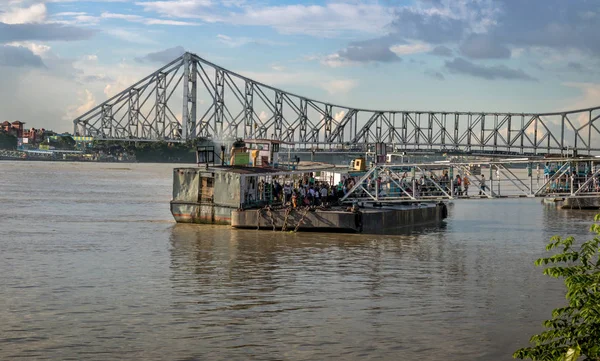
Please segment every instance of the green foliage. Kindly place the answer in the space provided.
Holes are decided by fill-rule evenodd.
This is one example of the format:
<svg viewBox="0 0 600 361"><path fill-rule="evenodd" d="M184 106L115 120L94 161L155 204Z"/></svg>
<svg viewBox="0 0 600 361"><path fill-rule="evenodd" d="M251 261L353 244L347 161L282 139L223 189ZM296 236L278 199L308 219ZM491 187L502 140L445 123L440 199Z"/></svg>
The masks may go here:
<svg viewBox="0 0 600 361"><path fill-rule="evenodd" d="M542 323L547 330L539 334L532 336L530 340L535 346L521 349L512 354L514 358L538 360L574 361L584 355L586 360L600 360L600 234L600 215L596 215L591 230L596 236L578 247L574 245L575 241L573 237L563 238L556 236L552 238L546 248L548 252L556 249L561 252L546 258L540 258L535 262L535 266L552 265L544 270L544 274L556 278L563 278L567 289L566 297L568 305L554 310L551 319Z"/></svg>
<svg viewBox="0 0 600 361"><path fill-rule="evenodd" d="M0 149L7 149L12 150L17 148L17 145L18 141L17 137L7 133L0 130Z"/></svg>
<svg viewBox="0 0 600 361"><path fill-rule="evenodd" d="M52 146L56 149L65 150L72 150L75 148L76 142L70 135L58 135L54 137L56 138L47 137L41 144Z"/></svg>
<svg viewBox="0 0 600 361"><path fill-rule="evenodd" d="M137 160L141 162L182 162L195 163L195 145L196 140L185 143L171 143L163 141L157 142L98 141L94 141L92 149L96 151L101 151L106 154L116 155L122 153L134 154Z"/></svg>

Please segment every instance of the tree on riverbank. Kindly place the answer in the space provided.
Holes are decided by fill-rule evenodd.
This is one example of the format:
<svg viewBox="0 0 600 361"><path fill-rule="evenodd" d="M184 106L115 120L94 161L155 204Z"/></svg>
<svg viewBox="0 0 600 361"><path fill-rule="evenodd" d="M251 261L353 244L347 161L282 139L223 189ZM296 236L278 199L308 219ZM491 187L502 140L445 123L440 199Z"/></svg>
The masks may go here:
<svg viewBox="0 0 600 361"><path fill-rule="evenodd" d="M532 336L530 340L535 346L521 349L512 354L514 358L538 360L555 360L576 361L581 355L587 360L600 360L600 223L600 215L596 215L591 230L597 235L592 239L578 246L574 245L574 237L562 238L555 235L547 246L547 250L559 249L560 253L547 257L539 259L535 262L536 266L552 264L552 266L545 269L543 274L556 278L563 278L567 289L566 297L569 305L554 310L551 319L542 323L547 330L539 334Z"/></svg>
<svg viewBox="0 0 600 361"><path fill-rule="evenodd" d="M12 150L17 148L17 145L18 141L17 137L0 130L0 149L7 149Z"/></svg>
<svg viewBox="0 0 600 361"><path fill-rule="evenodd" d="M196 159L195 155L196 145L202 140L194 140L183 143L160 141L155 142L115 141L104 141L100 140L93 143L92 150L96 152L101 152L105 154L117 155L124 153L135 155L136 159L141 162L172 162L195 163Z"/></svg>

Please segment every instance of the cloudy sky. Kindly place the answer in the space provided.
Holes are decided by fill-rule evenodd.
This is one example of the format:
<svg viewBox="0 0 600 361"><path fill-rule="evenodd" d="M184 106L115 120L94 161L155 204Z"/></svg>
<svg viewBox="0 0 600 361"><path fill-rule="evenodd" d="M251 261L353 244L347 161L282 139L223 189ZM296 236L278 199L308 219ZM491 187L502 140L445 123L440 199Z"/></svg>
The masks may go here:
<svg viewBox="0 0 600 361"><path fill-rule="evenodd" d="M72 131L72 119L145 76L184 51L192 52L224 67L289 91L334 103L374 109L383 109L545 112L600 105L600 78L597 69L600 62L600 36L596 26L600 21L600 2L596 0L410 0L355 1L242 0L0 0L0 120L23 120L30 126L51 128L58 131Z"/></svg>

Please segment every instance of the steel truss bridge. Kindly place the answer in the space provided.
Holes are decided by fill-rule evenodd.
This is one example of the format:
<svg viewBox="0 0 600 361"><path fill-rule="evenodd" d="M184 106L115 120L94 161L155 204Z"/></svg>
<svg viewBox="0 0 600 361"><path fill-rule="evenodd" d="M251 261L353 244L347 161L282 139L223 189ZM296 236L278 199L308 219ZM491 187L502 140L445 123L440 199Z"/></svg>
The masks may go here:
<svg viewBox="0 0 600 361"><path fill-rule="evenodd" d="M237 138L252 139L275 139L291 143L295 149L327 149L340 150L383 142L395 151L405 150L455 152L540 155L545 154L562 154L570 149L576 149L579 154L597 154L600 150L600 107L553 113L505 113L434 111L372 110L336 105L307 98L258 82L223 68L191 53L186 53L178 58L74 120L74 134L102 140L157 141L185 141L197 139L232 140Z"/></svg>
<svg viewBox="0 0 600 361"><path fill-rule="evenodd" d="M386 203L464 199L526 198L541 197L600 197L600 158L568 158L551 160L552 171L544 175L544 168L549 160L531 159L506 159L495 161L482 161L462 162L444 161L425 163L378 164L371 168L357 180L355 184L341 200L346 201L386 202ZM456 175L467 176L470 180L469 192L465 193L463 187L456 187L453 181ZM443 172L449 173L449 180L444 182L441 178ZM375 186L377 177L380 181L381 187ZM583 170L588 170L583 174L575 174ZM586 164L587 169L580 169ZM432 177L433 172L438 177Z"/></svg>

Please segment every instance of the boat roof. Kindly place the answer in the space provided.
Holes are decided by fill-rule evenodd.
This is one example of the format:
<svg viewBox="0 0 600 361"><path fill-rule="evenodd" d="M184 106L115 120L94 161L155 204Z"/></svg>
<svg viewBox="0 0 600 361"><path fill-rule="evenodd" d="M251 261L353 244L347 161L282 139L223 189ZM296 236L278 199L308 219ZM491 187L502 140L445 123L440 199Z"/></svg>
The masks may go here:
<svg viewBox="0 0 600 361"><path fill-rule="evenodd" d="M219 165L209 165L208 170L201 165L200 167L196 167L176 168L179 169L192 169L206 172L223 173L232 173L249 176L256 175L284 175L301 174L313 172L345 172L348 168L337 167L334 165L324 163L310 162L311 163L302 165L294 170L288 170L280 168L266 167L254 167L238 165L239 166Z"/></svg>

